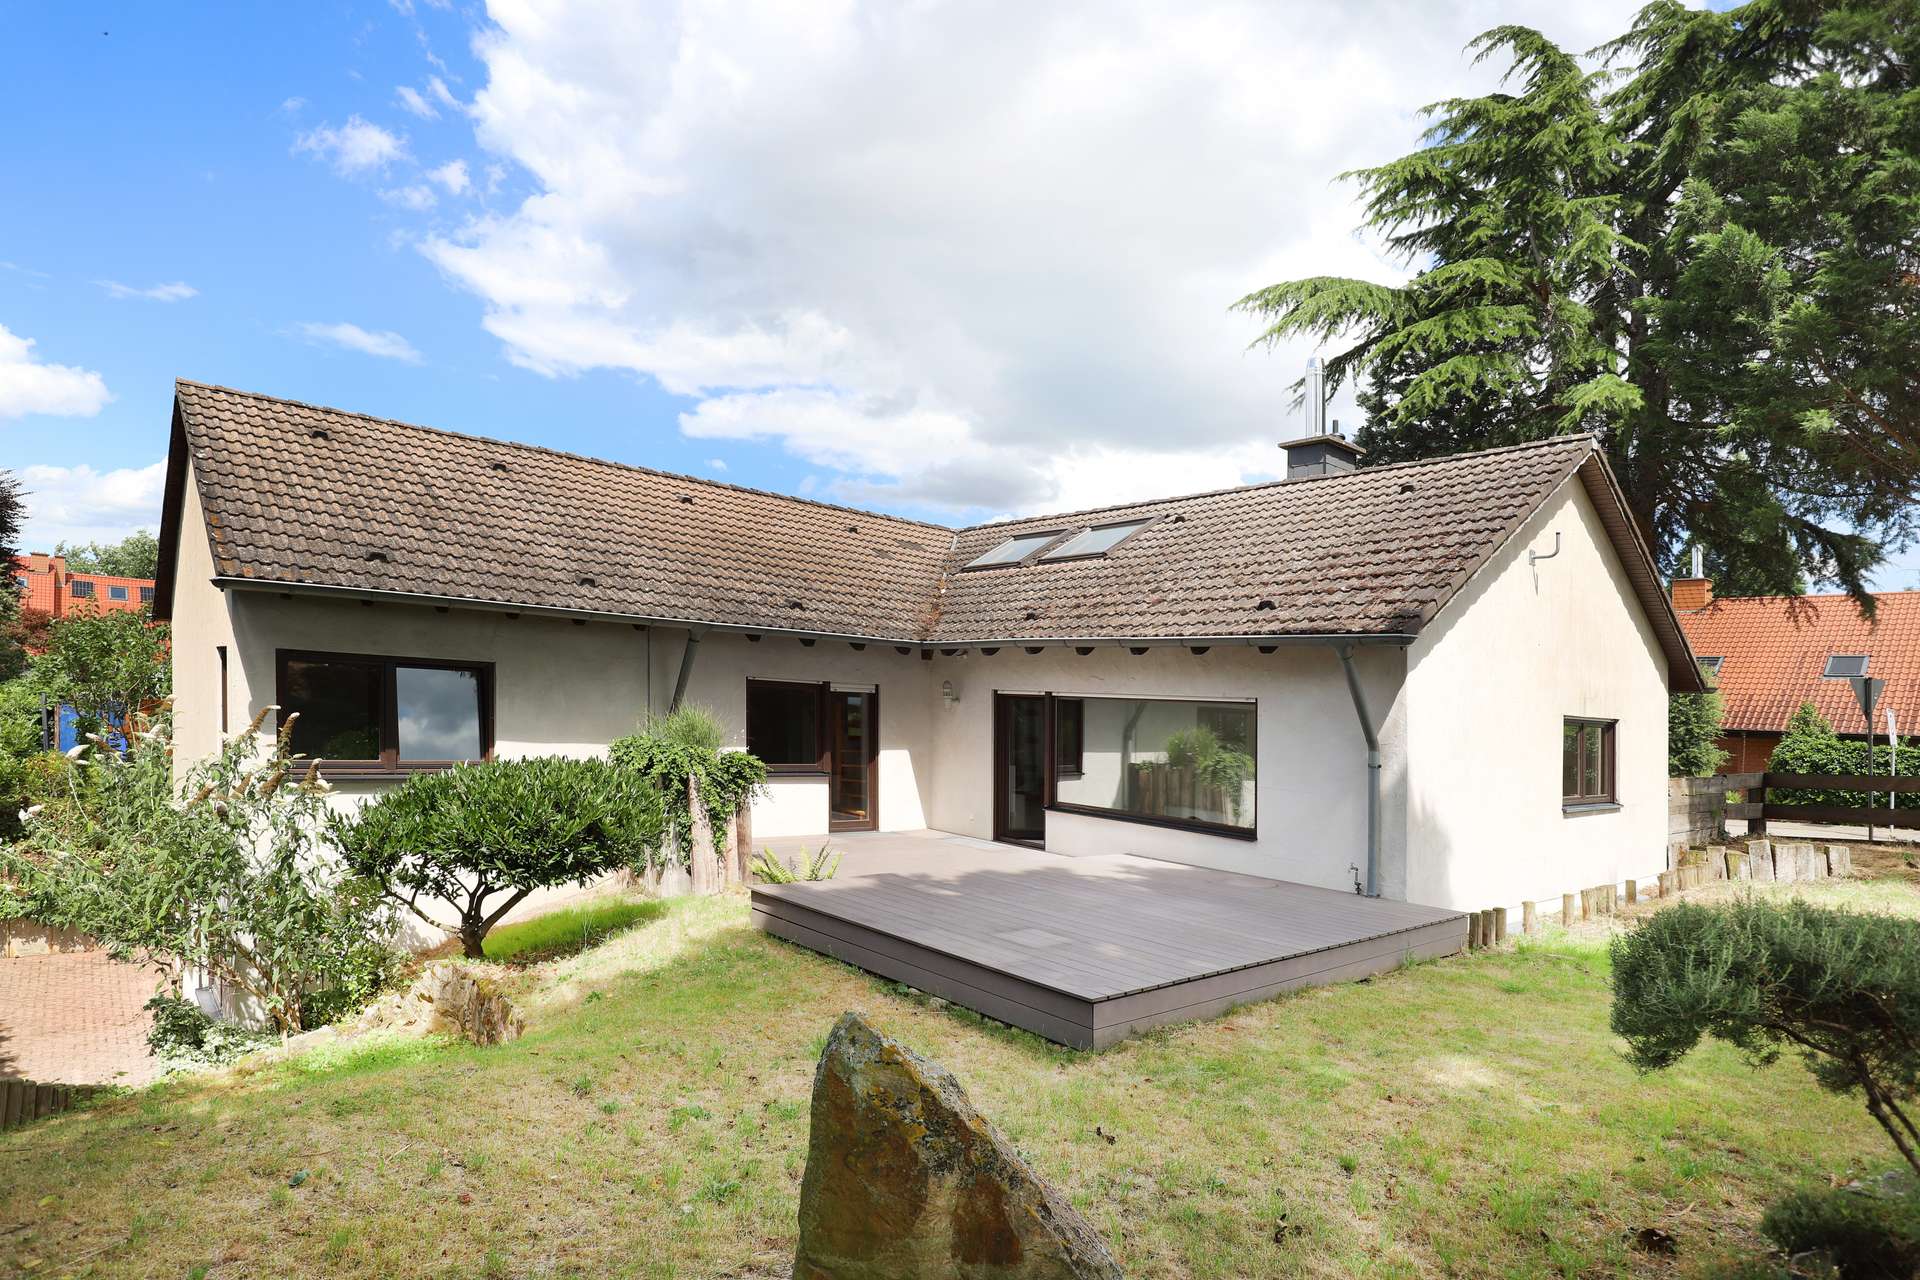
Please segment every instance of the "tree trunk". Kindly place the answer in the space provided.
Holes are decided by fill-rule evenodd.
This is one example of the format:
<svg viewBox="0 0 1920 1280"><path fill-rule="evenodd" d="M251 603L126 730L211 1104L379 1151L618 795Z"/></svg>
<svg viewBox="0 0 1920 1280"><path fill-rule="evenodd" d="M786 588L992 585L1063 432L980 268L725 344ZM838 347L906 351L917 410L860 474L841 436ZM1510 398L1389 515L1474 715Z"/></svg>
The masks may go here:
<svg viewBox="0 0 1920 1280"><path fill-rule="evenodd" d="M690 812L689 868L695 895L718 893L722 887L712 827L696 777L690 774L688 781L688 800Z"/></svg>
<svg viewBox="0 0 1920 1280"><path fill-rule="evenodd" d="M469 959L481 960L486 958L483 946L485 932L483 926L477 921L463 921L460 928L460 936L464 956Z"/></svg>

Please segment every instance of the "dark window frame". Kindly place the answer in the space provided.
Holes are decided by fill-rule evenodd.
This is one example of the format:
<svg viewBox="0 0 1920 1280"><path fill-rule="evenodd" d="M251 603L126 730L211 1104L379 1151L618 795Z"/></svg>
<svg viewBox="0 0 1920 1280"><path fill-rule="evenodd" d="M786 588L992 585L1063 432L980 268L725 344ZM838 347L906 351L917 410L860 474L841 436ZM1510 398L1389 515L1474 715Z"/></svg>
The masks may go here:
<svg viewBox="0 0 1920 1280"><path fill-rule="evenodd" d="M1048 784L1050 791L1054 779L1060 777L1074 778L1083 776L1085 739L1084 716L1084 699L1080 697L1055 697L1048 694L1053 713L1047 717L1047 729L1052 742L1049 753L1053 762L1053 768ZM1073 707L1074 733L1062 734L1060 716L1069 703Z"/></svg>
<svg viewBox="0 0 1920 1280"><path fill-rule="evenodd" d="M223 736L229 733L229 662L228 645L217 645L216 649L220 687L219 706L219 730Z"/></svg>
<svg viewBox="0 0 1920 1280"><path fill-rule="evenodd" d="M754 694L756 686L781 686L788 689L810 689L816 698L816 717L815 724L816 752L813 762L776 763L762 759L770 775L826 777L830 775L832 747L829 724L829 682L748 677L746 681L745 716L747 749L753 752L755 736L752 729L754 716Z"/></svg>
<svg viewBox="0 0 1920 1280"><path fill-rule="evenodd" d="M473 761L459 760L403 760L398 757L398 715L397 672L401 667L474 672L478 683L481 761L493 760L496 746L494 710L495 663L395 655L281 649L276 651L276 702L284 709L289 705L288 666L290 662L329 663L382 669L380 724L381 753L377 759L323 759L319 768L324 777L392 777L447 770Z"/></svg>
<svg viewBox="0 0 1920 1280"><path fill-rule="evenodd" d="M1871 654L1850 654L1832 653L1827 656L1821 678L1846 680L1865 676L1869 674ZM1835 661L1844 659L1849 660L1857 659L1860 665L1858 671L1835 672L1833 668Z"/></svg>
<svg viewBox="0 0 1920 1280"><path fill-rule="evenodd" d="M151 585L142 585L139 589L139 602L145 604L151 604L154 600L156 588Z"/></svg>
<svg viewBox="0 0 1920 1280"><path fill-rule="evenodd" d="M95 584L91 579L73 578L69 580L70 597L76 599L95 599Z"/></svg>
<svg viewBox="0 0 1920 1280"><path fill-rule="evenodd" d="M1243 826L1197 819L1139 814L1059 800L1055 785L1055 715L1053 709L1063 699L1048 692L1047 737L1047 773L1045 810L1217 836L1251 842L1258 840L1258 823L1260 818L1258 755L1258 700L1219 699L1141 695L1071 695L1071 699L1083 702L1096 699L1129 702L1163 702L1246 706L1253 714L1253 740L1250 744L1255 762L1255 816L1253 824ZM1082 735L1084 749L1084 725Z"/></svg>
<svg viewBox="0 0 1920 1280"><path fill-rule="evenodd" d="M1562 805L1567 811L1618 806L1617 779L1617 720L1568 716L1563 718L1561 741L1562 749ZM1599 763L1600 767L1599 790L1593 793L1586 792L1581 781L1585 770L1579 766L1586 756L1584 742L1590 733L1599 733ZM1566 732L1569 727L1577 727L1574 750L1575 762L1575 791L1568 792L1565 781L1567 741Z"/></svg>

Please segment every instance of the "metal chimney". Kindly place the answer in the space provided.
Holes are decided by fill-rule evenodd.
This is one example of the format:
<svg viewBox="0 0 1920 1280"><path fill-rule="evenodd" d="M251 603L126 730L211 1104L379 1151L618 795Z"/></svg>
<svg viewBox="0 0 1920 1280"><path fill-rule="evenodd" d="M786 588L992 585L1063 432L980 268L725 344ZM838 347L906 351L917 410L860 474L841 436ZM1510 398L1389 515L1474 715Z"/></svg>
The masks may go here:
<svg viewBox="0 0 1920 1280"><path fill-rule="evenodd" d="M1327 434L1325 377L1323 361L1317 355L1310 358L1306 366L1304 397L1305 423L1305 438L1312 439Z"/></svg>

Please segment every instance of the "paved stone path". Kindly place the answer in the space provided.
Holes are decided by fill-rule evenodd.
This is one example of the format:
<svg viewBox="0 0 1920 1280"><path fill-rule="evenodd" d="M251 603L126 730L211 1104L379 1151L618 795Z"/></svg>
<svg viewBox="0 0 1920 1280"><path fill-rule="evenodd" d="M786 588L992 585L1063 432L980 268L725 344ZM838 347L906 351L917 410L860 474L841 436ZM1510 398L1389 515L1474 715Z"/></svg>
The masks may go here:
<svg viewBox="0 0 1920 1280"><path fill-rule="evenodd" d="M159 1070L145 1048L148 1017L142 1006L156 989L157 979L153 970L113 961L102 951L90 951L0 959L0 1077L20 1077L48 1083L139 1085L156 1078Z"/></svg>

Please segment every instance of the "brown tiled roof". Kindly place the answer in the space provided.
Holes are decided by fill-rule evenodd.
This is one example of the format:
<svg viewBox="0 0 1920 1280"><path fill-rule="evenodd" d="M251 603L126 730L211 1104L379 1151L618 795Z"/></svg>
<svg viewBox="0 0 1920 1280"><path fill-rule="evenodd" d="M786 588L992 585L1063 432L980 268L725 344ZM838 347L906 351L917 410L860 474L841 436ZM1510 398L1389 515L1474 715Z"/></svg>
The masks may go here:
<svg viewBox="0 0 1920 1280"><path fill-rule="evenodd" d="M1783 732L1791 715L1803 703L1812 702L1837 732L1864 733L1864 724L1849 680L1822 677L1829 655L1869 655L1867 674L1888 680L1880 706L1893 706L1902 735L1920 727L1920 591L1878 594L1875 620L1868 622L1852 599L1844 595L1724 598L1678 616L1697 656L1723 658L1716 680L1725 704L1724 726L1732 731ZM1885 733L1884 714L1876 710L1876 732Z"/></svg>
<svg viewBox="0 0 1920 1280"><path fill-rule="evenodd" d="M177 412L206 512L217 572L228 577L841 635L912 638L923 632L953 533L937 526L665 473L183 381L177 385Z"/></svg>
<svg viewBox="0 0 1920 1280"><path fill-rule="evenodd" d="M941 601L937 639L959 641L1040 637L1212 636L1415 633L1536 508L1595 451L1590 436L1568 436L1543 443L1102 509L969 528L960 532L954 560L960 566L1014 534L1141 519L1155 521L1104 558L954 572Z"/></svg>
<svg viewBox="0 0 1920 1280"><path fill-rule="evenodd" d="M178 384L169 510L174 512L190 455L221 577L750 628L940 644L1090 639L1181 639L1416 633L1553 492L1577 473L1595 499L1677 670L1691 673L1684 642L1592 438L1575 436L1433 460L960 530L184 381ZM962 565L1019 531L1078 528L1137 517L1154 522L1103 558L966 572ZM162 581L158 612L170 609L171 582Z"/></svg>

